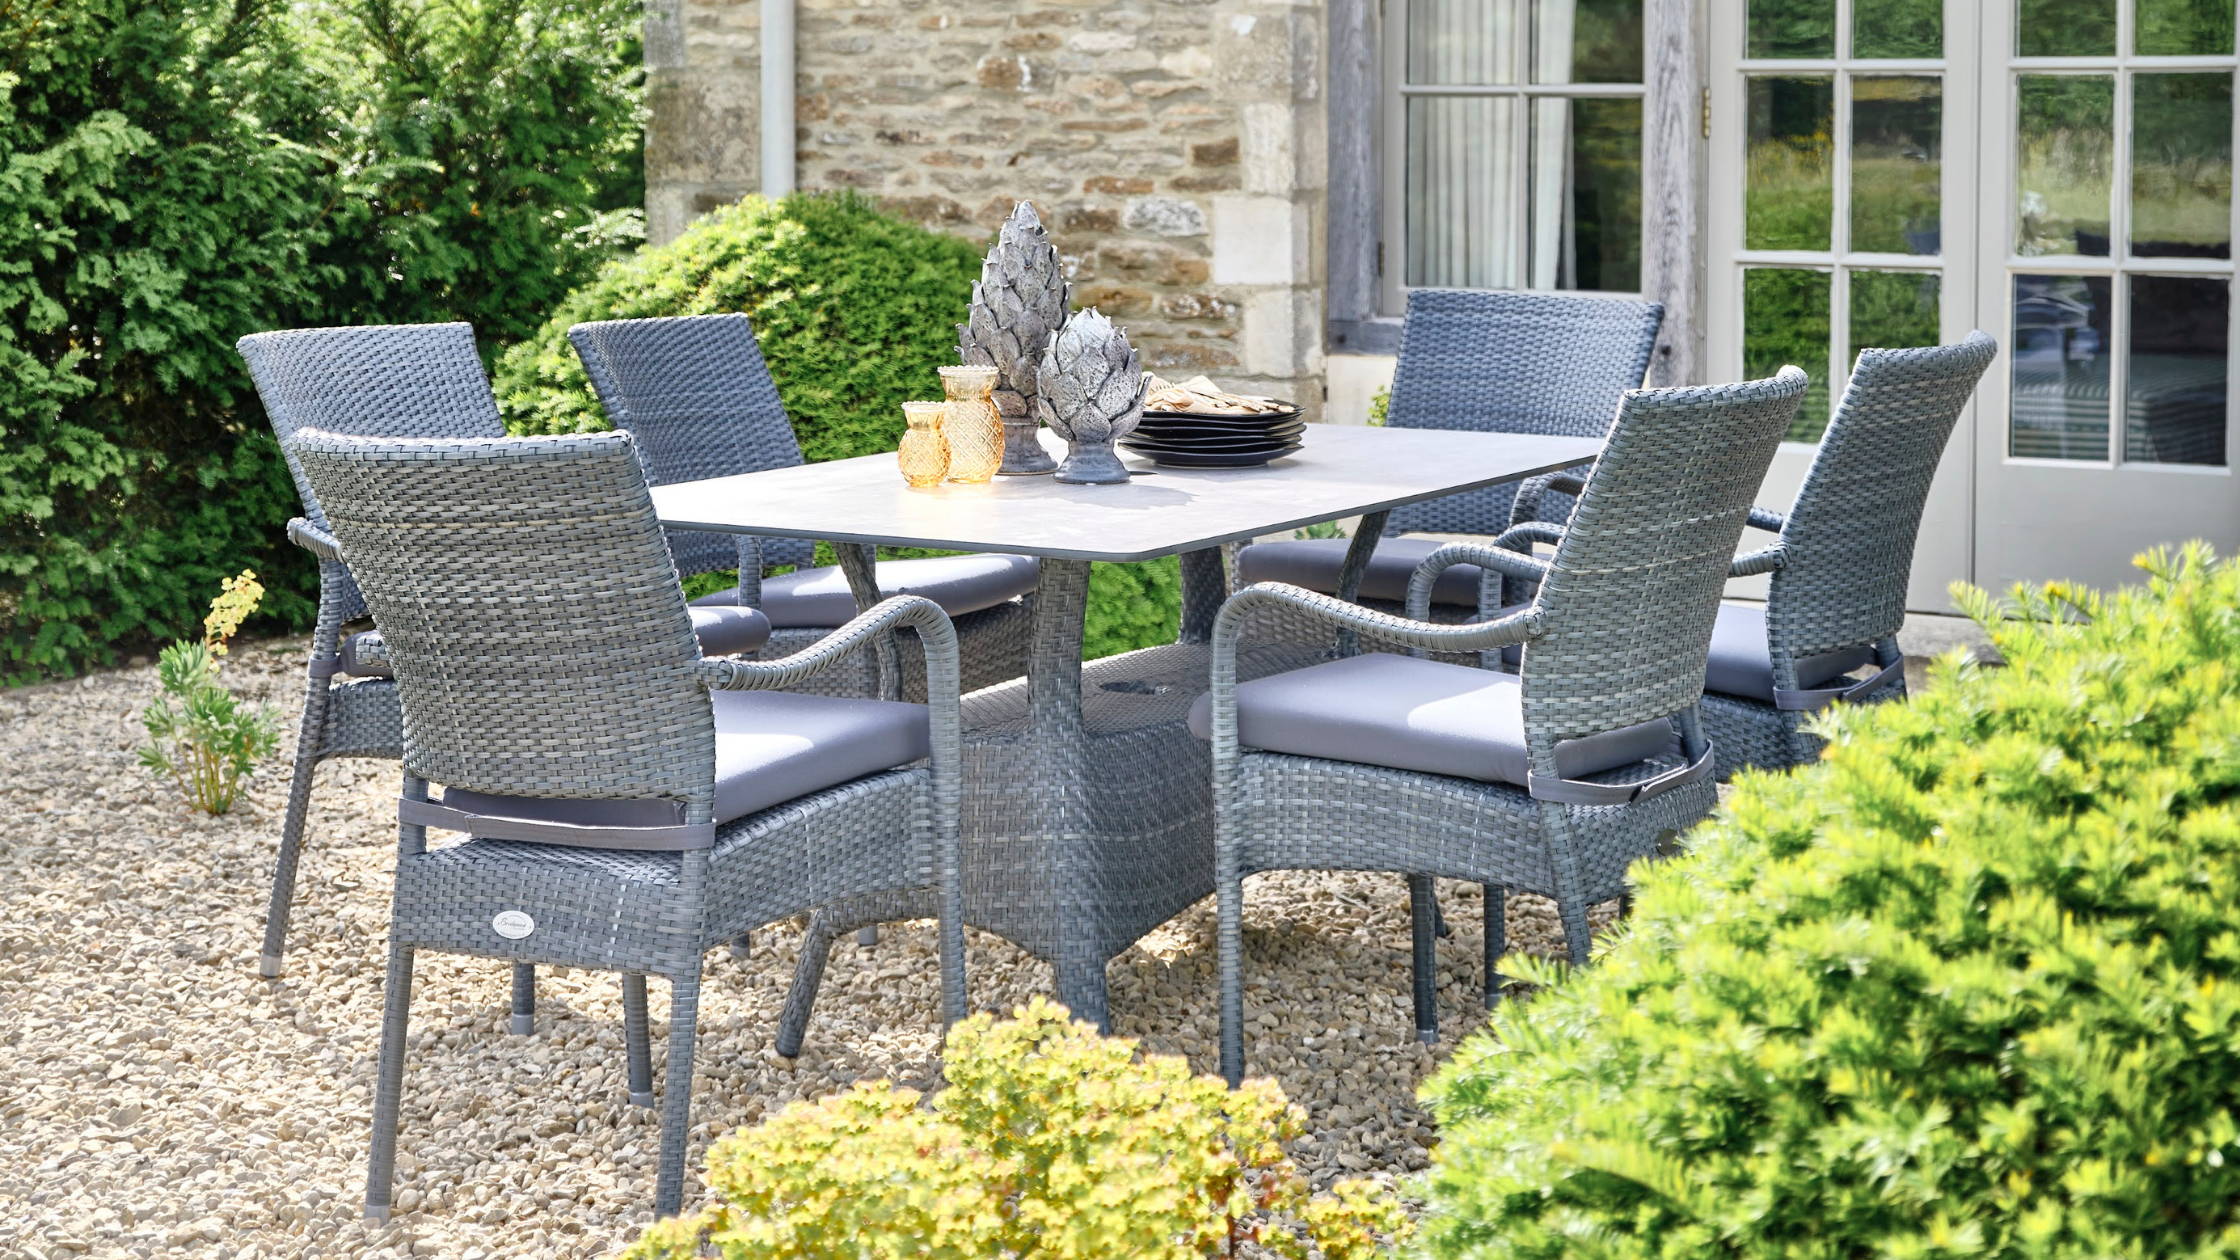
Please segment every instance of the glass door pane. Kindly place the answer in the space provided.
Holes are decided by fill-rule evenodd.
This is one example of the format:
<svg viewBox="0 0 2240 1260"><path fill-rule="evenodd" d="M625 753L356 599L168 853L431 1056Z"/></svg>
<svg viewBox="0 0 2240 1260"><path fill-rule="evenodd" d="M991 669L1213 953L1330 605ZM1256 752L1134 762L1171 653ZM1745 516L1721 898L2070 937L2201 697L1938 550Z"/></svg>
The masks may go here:
<svg viewBox="0 0 2240 1260"><path fill-rule="evenodd" d="M2131 278L2124 436L2126 459L2154 463L2223 466L2227 461L2226 438L2229 397L2231 280L2220 277L2139 275Z"/></svg>
<svg viewBox="0 0 2240 1260"><path fill-rule="evenodd" d="M1851 251L1935 255L1940 249L1941 188L1942 80L1934 76L1863 76L1853 78L1850 222Z"/></svg>
<svg viewBox="0 0 2240 1260"><path fill-rule="evenodd" d="M1753 76L1748 82L1748 129L1745 248L1757 249L1830 250L1833 195L1834 78L1827 76Z"/></svg>
<svg viewBox="0 0 2240 1260"><path fill-rule="evenodd" d="M2015 457L2098 460L2108 457L2110 350L2113 281L2107 276L2016 275L2013 284L2011 415L2009 453Z"/></svg>

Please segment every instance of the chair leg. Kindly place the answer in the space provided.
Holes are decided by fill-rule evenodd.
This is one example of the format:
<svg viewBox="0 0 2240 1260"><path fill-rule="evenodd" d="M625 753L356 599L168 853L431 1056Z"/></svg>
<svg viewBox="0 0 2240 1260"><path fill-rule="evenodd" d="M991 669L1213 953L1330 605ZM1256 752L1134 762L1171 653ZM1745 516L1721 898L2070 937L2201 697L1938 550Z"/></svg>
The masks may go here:
<svg viewBox="0 0 2240 1260"><path fill-rule="evenodd" d="M532 964L518 963L512 967L511 1007L509 1030L512 1035L527 1035L532 1032L535 1006L535 969Z"/></svg>
<svg viewBox="0 0 2240 1260"><path fill-rule="evenodd" d="M1584 966L1589 962L1591 954L1591 930L1588 917L1588 906L1583 897L1573 893L1559 899L1558 908L1564 932L1569 960L1575 966Z"/></svg>
<svg viewBox="0 0 2240 1260"><path fill-rule="evenodd" d="M697 964L691 972L671 977L672 998L668 1060L664 1076L667 1095L663 1102L663 1119L655 1207L657 1217L675 1216L681 1207L686 1151L688 1142L700 976Z"/></svg>
<svg viewBox="0 0 2240 1260"><path fill-rule="evenodd" d="M969 999L967 984L961 891L953 881L943 895L941 916L937 926L938 946L942 976L944 1028L966 1017Z"/></svg>
<svg viewBox="0 0 2240 1260"><path fill-rule="evenodd" d="M1111 1032L1106 960L1062 955L1055 964L1057 997L1060 1003L1066 1006L1074 1019L1092 1024L1103 1034Z"/></svg>
<svg viewBox="0 0 2240 1260"><path fill-rule="evenodd" d="M839 933L829 926L824 913L820 912L812 916L801 943L795 976L780 1017L775 1047L780 1055L790 1058L799 1054L831 949Z"/></svg>
<svg viewBox="0 0 2240 1260"><path fill-rule="evenodd" d="M366 1219L375 1223L386 1223L390 1218L394 1187L394 1162L414 959L413 949L392 944L387 970L384 1011L373 1106L373 1116L365 1207Z"/></svg>
<svg viewBox="0 0 2240 1260"><path fill-rule="evenodd" d="M869 947L878 944L880 932L879 925L873 924L859 929L857 933L857 941L859 945Z"/></svg>
<svg viewBox="0 0 2240 1260"><path fill-rule="evenodd" d="M729 941L729 952L734 961L746 961L751 953L752 932L743 932Z"/></svg>
<svg viewBox="0 0 2240 1260"><path fill-rule="evenodd" d="M292 909L292 900L312 785L324 730L324 713L328 696L328 682L317 678L310 683L301 720L296 753L282 827L280 846L268 906L263 944L258 970L261 978L272 979L280 974Z"/></svg>
<svg viewBox="0 0 2240 1260"><path fill-rule="evenodd" d="M1231 1089L1242 1084L1244 1065L1242 1024L1241 929L1242 877L1237 861L1217 850L1216 896L1217 900L1217 944L1220 991L1219 1003L1221 1071Z"/></svg>
<svg viewBox="0 0 2240 1260"><path fill-rule="evenodd" d="M654 1106L646 976L641 973L624 973L623 980L624 1026L626 1043L627 1095L629 1104L649 1108Z"/></svg>
<svg viewBox="0 0 2240 1260"><path fill-rule="evenodd" d="M1498 970L1499 959L1506 954L1506 887L1487 883L1484 887L1484 948L1483 965L1485 1006L1490 1011L1499 1001L1503 992L1505 980Z"/></svg>
<svg viewBox="0 0 2240 1260"><path fill-rule="evenodd" d="M1432 876L1411 874L1408 878L1411 907L1413 1012L1417 1040L1430 1045L1437 1041L1436 952L1436 921L1438 916Z"/></svg>

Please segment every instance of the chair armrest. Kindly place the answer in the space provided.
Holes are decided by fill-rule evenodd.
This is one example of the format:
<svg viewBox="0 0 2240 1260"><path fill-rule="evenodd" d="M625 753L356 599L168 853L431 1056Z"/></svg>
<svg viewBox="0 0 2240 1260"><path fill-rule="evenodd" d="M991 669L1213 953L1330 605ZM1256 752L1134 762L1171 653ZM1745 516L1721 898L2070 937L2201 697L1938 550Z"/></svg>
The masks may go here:
<svg viewBox="0 0 2240 1260"><path fill-rule="evenodd" d="M1342 601L1333 596L1282 583L1262 582L1239 591L1226 602L1215 622L1215 671L1219 671L1224 653L1233 672L1236 642L1241 635L1243 619L1253 608L1280 607L1304 614L1329 625L1402 646L1454 652L1495 649L1527 641L1540 632L1539 614L1533 609L1494 622L1438 623L1401 617Z"/></svg>
<svg viewBox="0 0 2240 1260"><path fill-rule="evenodd" d="M1430 596L1438 575L1446 569L1459 564L1472 564L1535 583L1545 577L1549 569L1547 562L1526 553L1509 549L1499 543L1529 532L1539 532L1536 523L1513 528L1499 537L1496 544L1454 543L1441 546L1419 564L1410 578L1406 604L1409 620L1428 624ZM1507 646L1509 641L1483 645L1487 647ZM1559 540L1560 528L1548 527Z"/></svg>
<svg viewBox="0 0 2240 1260"><path fill-rule="evenodd" d="M699 677L713 690L746 690L779 689L796 685L829 669L856 653L877 647L892 629L906 625L920 635L925 661L928 697L935 707L955 710L959 689L959 653L956 635L949 617L936 602L921 596L899 595L881 601L805 649L783 658L767 661L704 657L698 664Z"/></svg>
<svg viewBox="0 0 2240 1260"><path fill-rule="evenodd" d="M1550 491L1576 496L1585 489L1585 479L1577 474L1566 472L1553 472L1529 478L1520 483L1512 503L1511 525L1539 520L1545 495Z"/></svg>
<svg viewBox="0 0 2240 1260"><path fill-rule="evenodd" d="M341 545L331 534L301 517L290 519L286 527L287 536L290 541L310 552L321 560L341 562L343 558Z"/></svg>
<svg viewBox="0 0 2240 1260"><path fill-rule="evenodd" d="M1730 570L1730 577L1745 577L1774 571L1786 567L1786 545L1778 542L1770 546L1745 553L1734 558Z"/></svg>
<svg viewBox="0 0 2240 1260"><path fill-rule="evenodd" d="M1528 521L1515 524L1494 539L1492 545L1530 556L1529 544L1539 542L1552 544L1561 543L1567 527L1550 522Z"/></svg>
<svg viewBox="0 0 2240 1260"><path fill-rule="evenodd" d="M1749 509L1746 523L1747 527L1777 533L1785 529L1786 519L1785 514L1754 506Z"/></svg>

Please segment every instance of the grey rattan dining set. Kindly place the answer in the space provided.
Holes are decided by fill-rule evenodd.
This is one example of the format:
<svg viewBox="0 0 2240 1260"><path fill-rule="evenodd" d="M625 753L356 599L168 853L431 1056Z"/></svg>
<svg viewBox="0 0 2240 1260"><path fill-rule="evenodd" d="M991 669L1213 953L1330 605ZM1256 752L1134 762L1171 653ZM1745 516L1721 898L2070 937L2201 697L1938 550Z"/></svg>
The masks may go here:
<svg viewBox="0 0 2240 1260"><path fill-rule="evenodd" d="M967 1010L964 927L995 934L1053 965L1056 993L1081 1019L1109 1023L1105 965L1152 929L1209 894L1217 904L1222 1070L1235 1083L1245 1070L1242 903L1246 875L1285 868L1396 872L1412 893L1415 1028L1435 1032L1436 878L1485 885L1485 1002L1498 999L1507 892L1553 899L1573 961L1588 960L1588 907L1626 894L1629 866L1673 847L1714 805L1717 778L1816 759L1815 708L1903 695L1898 634L1915 536L1945 439L1996 348L1981 332L1954 346L1864 352L1789 511L1752 506L1807 387L1798 369L1739 384L1641 390L1662 314L1654 304L1558 295L1418 291L1411 296L1387 427L1319 426L1298 453L1259 467L1140 475L1098 487L1023 476L930 492L904 487L889 456L806 465L745 316L586 323L570 333L613 432L509 438L465 325L318 329L257 334L240 343L304 502L289 535L319 558L322 596L261 966L279 974L317 763L338 756L400 759L399 836L366 1210L389 1215L414 958L427 951L488 957L513 965L512 1030L532 1032L537 965L621 973L629 1101L657 1103L646 978L670 985L656 1210L681 1206L702 960L713 947L802 914L810 922L776 1042L799 1052L830 945L844 933L902 919L937 920L944 1015ZM1090 564L1179 556L1183 607L1173 644L1082 661ZM1730 577L1771 574L1764 603L1722 602ZM1358 516L1351 539L1290 539L1298 527ZM688 602L680 579L713 572L736 584ZM954 552L929 559L879 559L880 546ZM1738 555L1751 528L1773 541Z"/></svg>

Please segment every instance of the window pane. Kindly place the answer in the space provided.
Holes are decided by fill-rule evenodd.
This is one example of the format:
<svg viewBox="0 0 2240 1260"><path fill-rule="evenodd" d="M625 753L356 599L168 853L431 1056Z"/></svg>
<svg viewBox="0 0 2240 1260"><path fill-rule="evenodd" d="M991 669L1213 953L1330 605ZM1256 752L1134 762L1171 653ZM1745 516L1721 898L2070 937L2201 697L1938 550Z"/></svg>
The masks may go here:
<svg viewBox="0 0 2240 1260"><path fill-rule="evenodd" d="M2233 75L2222 73L2138 74L2134 80L2132 252L2144 256L2222 258L2231 257L2232 131Z"/></svg>
<svg viewBox="0 0 2240 1260"><path fill-rule="evenodd" d="M1746 181L1746 248L1829 250L1833 197L1832 142L1834 97L1832 77L1765 76L1748 79L1749 142Z"/></svg>
<svg viewBox="0 0 2240 1260"><path fill-rule="evenodd" d="M1849 359L1855 361L1860 349L1934 346L1940 342L1939 305L1941 278L1937 273L1853 271L1850 276L1850 334Z"/></svg>
<svg viewBox="0 0 2240 1260"><path fill-rule="evenodd" d="M2116 54L2117 0L2016 0L2017 51L2021 56L2053 56L2112 55Z"/></svg>
<svg viewBox="0 0 2240 1260"><path fill-rule="evenodd" d="M1523 226L1515 220L1521 164L1516 135L1516 101L1512 98L1420 97L1407 100L1405 284L1412 286L1487 288L1519 287L1514 247Z"/></svg>
<svg viewBox="0 0 2240 1260"><path fill-rule="evenodd" d="M2070 254L2105 257L2109 252L2109 224L2112 183L2114 80L2107 75L2022 75L2018 83L2016 251L2021 255Z"/></svg>
<svg viewBox="0 0 2240 1260"><path fill-rule="evenodd" d="M2234 52L2234 5L2231 0L2137 0L2135 48L2140 55L2222 55Z"/></svg>
<svg viewBox="0 0 2240 1260"><path fill-rule="evenodd" d="M1940 58L1943 54L1942 23L1944 0L1853 0L1853 56L1859 58Z"/></svg>
<svg viewBox="0 0 2240 1260"><path fill-rule="evenodd" d="M1518 13L1511 0L1409 0L1407 24L1407 78L1409 83L1427 85L1503 84L1515 82L1514 54L1519 45Z"/></svg>
<svg viewBox="0 0 2240 1260"><path fill-rule="evenodd" d="M2111 279L2104 276L2017 275L2014 280L2013 372L2009 454L2018 457L2100 460L2108 457Z"/></svg>
<svg viewBox="0 0 2240 1260"><path fill-rule="evenodd" d="M1534 103L1531 287L1632 292L1640 288L1642 103L1637 99L1544 99Z"/></svg>
<svg viewBox="0 0 2240 1260"><path fill-rule="evenodd" d="M1835 8L1834 0L1748 0L1748 56L1769 58L1834 57Z"/></svg>
<svg viewBox="0 0 2240 1260"><path fill-rule="evenodd" d="M1808 373L1812 381L1788 436L1789 440L1816 442L1826 427L1829 413L1828 377L1832 276L1829 272L1782 268L1747 268L1743 274L1744 377L1755 380L1771 376L1785 365L1794 364Z"/></svg>
<svg viewBox="0 0 2240 1260"><path fill-rule="evenodd" d="M1544 83L1643 83L1643 0L1534 0L1535 14L1533 82Z"/></svg>
<svg viewBox="0 0 2240 1260"><path fill-rule="evenodd" d="M2225 277L2132 277L2124 453L2127 460L2221 466L2226 463L2226 448L2231 281Z"/></svg>
<svg viewBox="0 0 2240 1260"><path fill-rule="evenodd" d="M1934 77L1859 77L1854 80L1850 248L1859 251L1935 255L1940 249L1940 209L1941 79Z"/></svg>

